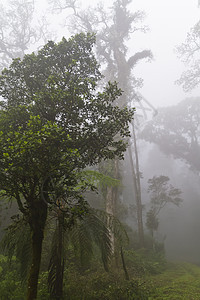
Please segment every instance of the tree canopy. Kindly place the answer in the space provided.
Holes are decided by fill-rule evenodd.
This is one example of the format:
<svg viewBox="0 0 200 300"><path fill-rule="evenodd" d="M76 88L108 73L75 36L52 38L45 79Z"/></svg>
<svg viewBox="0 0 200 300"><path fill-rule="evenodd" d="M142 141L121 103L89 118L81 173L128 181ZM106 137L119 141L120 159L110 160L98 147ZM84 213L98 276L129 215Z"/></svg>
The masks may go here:
<svg viewBox="0 0 200 300"><path fill-rule="evenodd" d="M168 107L164 108L160 108L157 116L151 121L146 125L140 137L141 137L150 142L156 143L163 152L168 155L173 155L174 157L182 160L190 167L195 171L200 171L200 165L199 163L200 159L200 138L199 131L200 127L199 118L199 111L200 109L199 98L187 98L175 106Z"/></svg>
<svg viewBox="0 0 200 300"><path fill-rule="evenodd" d="M19 57L23 57L25 53L29 52L31 47L32 49L47 42L47 41L52 35L47 27L47 22L45 16L36 17L36 6L34 0L9 0L4 3L1 0L0 7L1 8L0 25L1 30L0 37L0 69L6 67L11 63L13 58Z"/></svg>
<svg viewBox="0 0 200 300"><path fill-rule="evenodd" d="M30 227L32 234L32 260L28 284L28 299L35 299L37 292L37 281L39 270L44 229L49 208L58 208L66 213L73 222L73 218L84 214L87 210L87 204L81 193L92 184L82 181L80 171L87 166L95 164L103 159L109 159L117 156L122 158L126 147L126 142L124 138L129 136L129 123L133 116L134 111L126 108L121 109L113 104L114 100L122 94L116 83L108 83L101 91L97 86L102 77L92 50L95 39L94 34L79 34L66 41L65 37L60 43L48 42L37 54L33 53L21 59L15 59L8 69L4 69L0 78L0 94L2 98L0 116L1 129L0 136L0 189L2 195L16 199L20 210Z"/></svg>
<svg viewBox="0 0 200 300"><path fill-rule="evenodd" d="M147 227L151 232L153 238L153 232L157 230L159 225L159 222L158 215L163 208L168 204L173 204L177 206L183 201L181 197L182 191L179 189L170 184L169 181L170 180L168 176L160 175L159 177L155 176L152 178L148 180L148 192L150 195L150 203L151 207L150 209L146 214L146 225Z"/></svg>
<svg viewBox="0 0 200 300"><path fill-rule="evenodd" d="M185 42L183 43L178 47L177 46L177 51L179 55L183 62L187 64L188 68L187 70L183 72L179 80L177 80L177 83L183 86L184 91L189 91L199 86L200 80L199 54L200 46L200 21L198 21L191 29L188 33Z"/></svg>

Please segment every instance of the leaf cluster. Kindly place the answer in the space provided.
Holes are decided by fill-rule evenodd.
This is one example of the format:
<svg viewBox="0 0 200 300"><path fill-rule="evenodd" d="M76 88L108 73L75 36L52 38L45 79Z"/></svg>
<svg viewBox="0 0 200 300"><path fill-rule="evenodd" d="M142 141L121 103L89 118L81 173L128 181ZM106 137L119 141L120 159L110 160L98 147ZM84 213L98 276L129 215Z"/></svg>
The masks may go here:
<svg viewBox="0 0 200 300"><path fill-rule="evenodd" d="M103 159L114 158L117 154L121 159L126 148L126 142L123 138L129 136L128 122L133 118L133 111L126 108L121 109L114 104L115 99L122 94L116 83L108 83L102 91L97 91L97 85L101 77L92 49L95 39L94 34L79 34L67 40L63 38L60 43L48 42L37 54L33 53L25 56L23 60L15 59L9 68L4 70L0 78L0 94L3 98L0 115L1 130L0 135L0 159L1 165L0 169L1 189L7 196L16 198L20 209L24 214L31 205L32 201L42 201L49 204L56 204L57 199L64 199L68 201L75 211L79 211L77 203L81 202L85 206L81 193L91 185L82 179L79 171L88 165L92 165ZM24 198L27 205L23 204ZM114 138L118 133L118 139Z"/></svg>

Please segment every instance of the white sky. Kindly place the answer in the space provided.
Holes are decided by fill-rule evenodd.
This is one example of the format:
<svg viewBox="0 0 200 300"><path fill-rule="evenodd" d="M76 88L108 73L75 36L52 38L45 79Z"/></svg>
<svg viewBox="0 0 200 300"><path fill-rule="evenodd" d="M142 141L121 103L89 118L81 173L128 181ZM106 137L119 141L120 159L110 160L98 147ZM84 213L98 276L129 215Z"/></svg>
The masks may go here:
<svg viewBox="0 0 200 300"><path fill-rule="evenodd" d="M155 106L159 106L176 104L186 97L191 96L200 96L200 87L195 90L191 93L184 93L182 87L178 86L174 83L180 76L182 72L186 68L177 57L174 48L184 42L188 31L200 18L200 8L198 8L198 0L133 0L134 7L145 11L147 16L145 22L150 28L150 32L139 38L138 42L143 46L152 50L154 57L154 61L150 63L145 63L137 67L137 74L144 78L144 85L141 91L144 96Z"/></svg>

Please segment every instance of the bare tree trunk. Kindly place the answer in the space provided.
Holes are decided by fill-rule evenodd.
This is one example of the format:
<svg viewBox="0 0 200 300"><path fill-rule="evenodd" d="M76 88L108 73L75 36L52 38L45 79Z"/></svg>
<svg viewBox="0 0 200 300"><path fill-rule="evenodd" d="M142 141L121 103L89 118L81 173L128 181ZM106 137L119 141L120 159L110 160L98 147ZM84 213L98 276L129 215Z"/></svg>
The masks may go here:
<svg viewBox="0 0 200 300"><path fill-rule="evenodd" d="M116 207L118 194L118 187L107 186L106 201L106 213L107 213L112 216L115 216L116 211ZM110 223L109 216L108 218L108 226L110 234L112 249L113 254L114 254L115 248L115 239L113 230L109 224ZM113 177L116 179L120 178L119 177L119 161L117 158L112 161L112 162L114 165L114 172Z"/></svg>
<svg viewBox="0 0 200 300"><path fill-rule="evenodd" d="M144 247L144 231L143 226L142 211L141 192L140 181L140 177L139 166L137 149L136 140L134 129L133 130L134 149L135 159L135 168L134 165L131 146L129 146L128 150L130 161L131 173L132 171L133 187L134 197L136 201L136 205L137 221L138 231L139 241L140 247Z"/></svg>
<svg viewBox="0 0 200 300"><path fill-rule="evenodd" d="M109 215L113 216L115 212L114 213L115 209L115 201L113 193L113 187L109 186L107 187L106 198L106 213ZM110 225L110 217L108 216L107 222L110 236L112 251L113 255L114 253L114 233Z"/></svg>
<svg viewBox="0 0 200 300"><path fill-rule="evenodd" d="M138 228L140 244L141 247L144 247L144 231L143 227L142 206L141 191L140 176L139 163L137 146L135 130L134 121L132 125L133 127L133 136L134 148L135 160L136 176L137 194L137 199L138 223Z"/></svg>
<svg viewBox="0 0 200 300"><path fill-rule="evenodd" d="M131 280L130 279L126 266L123 253L123 249L122 246L120 252L121 256L122 264L125 275L125 279L127 280Z"/></svg>

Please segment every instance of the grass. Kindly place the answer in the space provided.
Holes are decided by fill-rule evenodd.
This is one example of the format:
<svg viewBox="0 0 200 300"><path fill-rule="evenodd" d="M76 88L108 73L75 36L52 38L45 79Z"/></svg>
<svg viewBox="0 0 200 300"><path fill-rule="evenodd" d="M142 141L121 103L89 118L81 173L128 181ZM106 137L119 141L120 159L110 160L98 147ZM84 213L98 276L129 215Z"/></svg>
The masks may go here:
<svg viewBox="0 0 200 300"><path fill-rule="evenodd" d="M73 282L69 280L68 292L72 295L70 299L77 300L95 300L93 299L102 300L158 300L200 300L200 267L189 263L172 263L168 262L163 269L158 272L153 274L147 271L145 275L140 274L137 276L129 269L130 281L125 281L123 271L117 272L105 273L100 271L86 274L79 278L79 284L77 287L77 279ZM149 266L152 267L152 262ZM81 288L81 282L83 286Z"/></svg>
<svg viewBox="0 0 200 300"><path fill-rule="evenodd" d="M147 280L147 285L154 288L154 292L148 300L154 300L152 299L163 300L167 300L165 299L172 300L200 300L200 268L195 265L187 263L168 263L166 270L162 273L157 275L151 276Z"/></svg>
<svg viewBox="0 0 200 300"><path fill-rule="evenodd" d="M65 295L63 299L78 300L200 300L200 267L189 263L172 263L168 262L163 263L162 259L156 263L156 261L148 257L146 252L131 256L133 265L131 265L131 260L127 255L129 273L130 277L129 281L125 280L124 273L120 266L111 268L109 273L105 272L101 264L96 263L92 268L80 271L78 267L72 263L68 267L65 271L65 278L64 285ZM15 299L25 299L24 296L23 286L20 285L20 279L18 275L18 266L14 260L11 266L5 257L0 256L0 300ZM49 296L47 288L46 281L48 275L45 271L40 277L38 299L43 299L48 300ZM146 257L146 260L142 259Z"/></svg>

